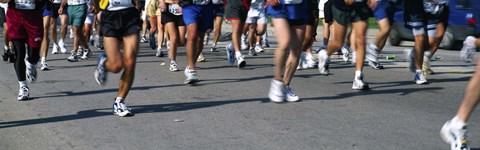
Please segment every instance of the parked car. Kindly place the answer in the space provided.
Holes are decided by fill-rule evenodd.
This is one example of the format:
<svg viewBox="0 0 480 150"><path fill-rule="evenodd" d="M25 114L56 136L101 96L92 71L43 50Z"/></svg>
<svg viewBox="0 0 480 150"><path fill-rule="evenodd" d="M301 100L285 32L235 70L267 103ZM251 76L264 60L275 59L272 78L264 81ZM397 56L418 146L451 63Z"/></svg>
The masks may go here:
<svg viewBox="0 0 480 150"><path fill-rule="evenodd" d="M447 29L445 33L442 41L439 47L446 49L452 49L459 48L458 44L465 40L467 36L478 34L480 31L480 24L477 22L480 18L480 3L478 3L478 0L449 0L449 5L450 11ZM391 32L389 36L389 41L392 46L396 46L400 45L402 41L414 41L414 37L412 31L404 27L404 20L403 11L399 11L394 14L394 21Z"/></svg>

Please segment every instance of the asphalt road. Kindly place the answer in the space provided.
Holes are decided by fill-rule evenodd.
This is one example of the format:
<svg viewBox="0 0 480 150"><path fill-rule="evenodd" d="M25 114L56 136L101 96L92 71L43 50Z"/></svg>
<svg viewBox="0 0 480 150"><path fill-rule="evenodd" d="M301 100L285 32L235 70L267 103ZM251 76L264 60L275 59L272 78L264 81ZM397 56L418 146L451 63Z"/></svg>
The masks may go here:
<svg viewBox="0 0 480 150"><path fill-rule="evenodd" d="M374 70L367 66L364 68L365 79L370 85L371 91L356 91L351 89L354 72L353 65L336 58L332 59L331 76L321 76L316 69L297 71L291 86L301 98L302 102L279 104L271 103L267 97L269 86L273 73L273 47L258 56L246 58L247 66L244 70L226 63L224 47L227 43L221 41L219 48L220 52L210 52L208 45L204 52L207 62L197 64L200 81L197 86L188 86L183 84L184 77L183 72L169 72L168 67L168 59L155 57L155 51L150 49L146 43L142 43L137 65L135 81L126 103L136 115L132 117L122 118L112 115L111 107L117 92L119 75L109 74L109 81L105 87L99 87L92 77L99 51L93 48L95 54L92 58L74 63L66 62L67 54L49 55L48 62L52 70L48 71L39 71L37 83L30 84L31 101L16 101L18 86L14 69L11 63L0 62L0 150L21 149L277 149L313 149L317 150L338 149L369 150L446 150L450 147L440 139L439 132L441 127L445 121L453 117L462 98L465 86L474 70L475 64L463 63L458 56L458 51L441 50L435 55L440 57L431 64L437 74L428 76L429 85L414 85L413 74L408 71L402 50L412 45L407 42L404 47L386 47L383 55L396 55L394 60L380 59L387 69L381 70ZM474 148L480 147L480 117L476 111L470 121L470 145ZM178 61L179 67L183 70L186 64L185 47L180 47ZM368 38L370 42L376 30L370 30ZM272 47L276 46L275 37L270 37ZM67 44L71 45L71 39L67 39ZM228 31L230 27L224 27L224 31ZM315 48L319 46L317 41Z"/></svg>

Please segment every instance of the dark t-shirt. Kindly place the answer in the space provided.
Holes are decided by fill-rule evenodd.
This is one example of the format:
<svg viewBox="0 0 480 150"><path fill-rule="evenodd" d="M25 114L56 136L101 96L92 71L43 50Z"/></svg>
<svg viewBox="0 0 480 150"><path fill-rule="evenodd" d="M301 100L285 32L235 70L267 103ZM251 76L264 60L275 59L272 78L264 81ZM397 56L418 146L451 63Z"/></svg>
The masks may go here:
<svg viewBox="0 0 480 150"><path fill-rule="evenodd" d="M348 11L354 9L356 7L364 5L366 6L367 4L366 5L366 0L355 0L354 4L350 5L346 5L344 0L333 0L334 7L335 7L340 10L344 11Z"/></svg>

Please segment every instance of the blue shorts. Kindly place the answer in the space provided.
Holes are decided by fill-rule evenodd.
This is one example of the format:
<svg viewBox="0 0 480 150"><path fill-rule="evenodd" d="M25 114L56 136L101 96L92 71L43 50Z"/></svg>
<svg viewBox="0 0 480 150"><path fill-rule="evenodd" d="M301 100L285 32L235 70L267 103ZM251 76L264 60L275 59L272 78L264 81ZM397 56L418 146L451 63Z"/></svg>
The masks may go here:
<svg viewBox="0 0 480 150"><path fill-rule="evenodd" d="M42 17L49 16L52 14L52 10L51 9L43 8L43 12Z"/></svg>
<svg viewBox="0 0 480 150"><path fill-rule="evenodd" d="M199 27L199 31L204 32L208 30L209 29L213 29L214 19L213 9L212 4L208 4L206 5L187 5L183 7L182 11L183 15L183 19L186 26L190 25L188 24L198 23Z"/></svg>
<svg viewBox="0 0 480 150"><path fill-rule="evenodd" d="M214 4L213 6L214 16L218 16L223 17L224 15L224 5L222 4Z"/></svg>
<svg viewBox="0 0 480 150"><path fill-rule="evenodd" d="M305 0L301 2L303 3L297 4L285 4L284 0L280 0L280 5L275 7L268 5L266 10L267 14L274 18L284 18L288 20L289 20L290 24L293 25L302 25L306 23L306 19L309 17L308 12L307 1Z"/></svg>
<svg viewBox="0 0 480 150"><path fill-rule="evenodd" d="M390 24L393 22L394 13L396 12L396 8L394 3L390 2L387 0L380 0L382 1L378 1L377 7L373 10L373 13L377 21L387 18L388 19Z"/></svg>

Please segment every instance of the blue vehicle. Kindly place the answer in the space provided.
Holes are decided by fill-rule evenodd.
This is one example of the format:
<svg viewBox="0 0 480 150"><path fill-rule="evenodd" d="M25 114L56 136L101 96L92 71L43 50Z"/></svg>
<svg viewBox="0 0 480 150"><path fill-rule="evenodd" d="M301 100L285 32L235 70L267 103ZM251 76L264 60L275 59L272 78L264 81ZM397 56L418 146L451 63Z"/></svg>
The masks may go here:
<svg viewBox="0 0 480 150"><path fill-rule="evenodd" d="M479 34L480 30L480 24L477 22L480 18L480 4L478 0L449 0L449 7L450 11L447 29L445 33L442 41L439 47L446 49L458 49L461 42L464 41L467 36ZM389 41L392 46L399 46L402 41L414 41L414 37L411 30L404 27L404 20L403 11L397 11L394 16L394 21L391 32L389 36Z"/></svg>

